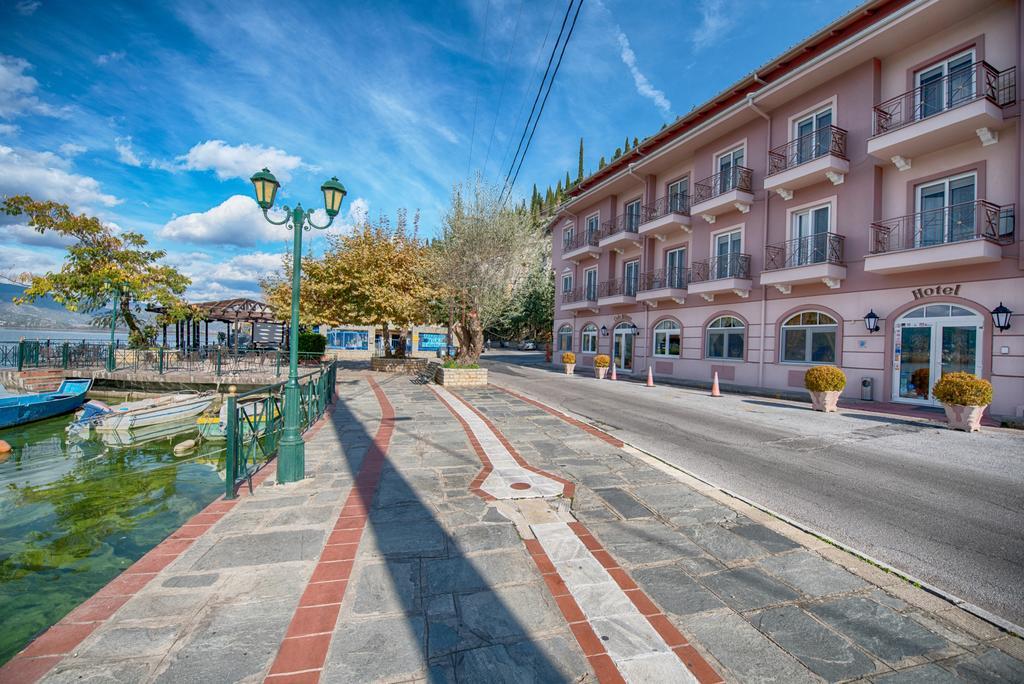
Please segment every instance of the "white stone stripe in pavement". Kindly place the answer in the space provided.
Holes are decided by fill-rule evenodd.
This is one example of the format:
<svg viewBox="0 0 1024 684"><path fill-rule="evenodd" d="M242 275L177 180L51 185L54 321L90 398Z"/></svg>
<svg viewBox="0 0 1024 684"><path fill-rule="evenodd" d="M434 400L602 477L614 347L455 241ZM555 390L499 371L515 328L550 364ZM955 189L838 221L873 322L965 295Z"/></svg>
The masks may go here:
<svg viewBox="0 0 1024 684"><path fill-rule="evenodd" d="M697 680L685 666L606 570L591 553L566 522L531 524L531 529L623 677L627 682L679 682L696 684Z"/></svg>
<svg viewBox="0 0 1024 684"><path fill-rule="evenodd" d="M442 397L465 422L469 426L492 466L492 470L481 485L482 490L498 499L543 498L559 496L563 491L564 484L543 475L527 469L520 465L485 422L459 398L442 387L431 387L438 395ZM513 488L513 484L528 483L529 489Z"/></svg>

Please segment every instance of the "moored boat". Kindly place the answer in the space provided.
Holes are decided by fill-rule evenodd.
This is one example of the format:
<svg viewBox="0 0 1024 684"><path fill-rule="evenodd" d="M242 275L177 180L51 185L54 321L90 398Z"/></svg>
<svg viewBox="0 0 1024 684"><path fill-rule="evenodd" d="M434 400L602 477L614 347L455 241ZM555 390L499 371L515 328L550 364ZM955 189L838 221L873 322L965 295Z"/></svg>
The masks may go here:
<svg viewBox="0 0 1024 684"><path fill-rule="evenodd" d="M0 429L11 427L68 413L80 407L85 400L92 383L91 379L68 379L63 381L57 391L28 394L11 394L0 396Z"/></svg>
<svg viewBox="0 0 1024 684"><path fill-rule="evenodd" d="M171 422L199 415L208 408L216 396L214 392L179 392L170 395L122 403L112 407L93 401L86 408L91 410L82 413L78 418L78 424L84 423L98 432L122 431Z"/></svg>
<svg viewBox="0 0 1024 684"><path fill-rule="evenodd" d="M239 401L237 407L244 417L240 424L241 430L245 436L254 432L260 433L267 428L267 399L263 397L251 397ZM204 438L215 440L227 439L227 405L225 401L221 406L218 416L202 416L196 420L200 431ZM275 406L269 410L273 420L279 416L279 412Z"/></svg>

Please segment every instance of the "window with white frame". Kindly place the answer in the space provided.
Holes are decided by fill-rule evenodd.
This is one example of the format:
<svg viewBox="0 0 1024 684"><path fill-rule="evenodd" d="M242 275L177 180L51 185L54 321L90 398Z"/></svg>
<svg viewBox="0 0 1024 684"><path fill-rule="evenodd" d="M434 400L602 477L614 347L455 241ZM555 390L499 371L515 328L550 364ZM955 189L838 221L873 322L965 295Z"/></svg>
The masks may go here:
<svg viewBox="0 0 1024 684"><path fill-rule="evenodd" d="M787 363L835 363L836 355L837 321L829 315L815 311L807 311L796 314L783 323L782 330L781 361Z"/></svg>
<svg viewBox="0 0 1024 684"><path fill-rule="evenodd" d="M564 295L571 292L573 288L573 279L571 273L567 273L562 275L562 291Z"/></svg>
<svg viewBox="0 0 1024 684"><path fill-rule="evenodd" d="M566 226L563 230L563 244L565 249L573 249L574 235L575 231L574 226L570 224Z"/></svg>
<svg viewBox="0 0 1024 684"><path fill-rule="evenodd" d="M653 355L657 357L678 357L680 354L681 342L681 330L679 324L673 320L668 319L660 322L654 327L653 351Z"/></svg>
<svg viewBox="0 0 1024 684"><path fill-rule="evenodd" d="M625 204L625 216L626 223L625 227L629 231L635 232L639 226L641 221L641 201L638 199Z"/></svg>
<svg viewBox="0 0 1024 684"><path fill-rule="evenodd" d="M588 216L586 220L586 233L588 241L593 239L597 234L599 229L600 219L599 214L595 212L595 214Z"/></svg>
<svg viewBox="0 0 1024 684"><path fill-rule="evenodd" d="M591 323L584 326L581 333L581 353L597 354L598 335L598 331L595 324Z"/></svg>
<svg viewBox="0 0 1024 684"><path fill-rule="evenodd" d="M828 234L830 229L831 203L794 212L791 216L791 253L787 255L787 266L803 265L827 262Z"/></svg>
<svg viewBox="0 0 1024 684"><path fill-rule="evenodd" d="M797 164L806 162L829 153L831 145L832 108L828 106L795 121L793 134L796 147L795 151Z"/></svg>
<svg viewBox="0 0 1024 684"><path fill-rule="evenodd" d="M738 173L737 169L743 166L745 157L745 148L741 146L722 154L717 157L716 164L719 175L719 182L718 193L722 194L731 190L737 185Z"/></svg>
<svg viewBox="0 0 1024 684"><path fill-rule="evenodd" d="M917 72L915 76L916 93L915 98L916 118L926 118L973 99L976 86L974 64L974 50L970 49Z"/></svg>
<svg viewBox="0 0 1024 684"><path fill-rule="evenodd" d="M714 234L714 261L715 265L712 277L716 279L735 277L746 277L743 273L741 254L742 254L742 229Z"/></svg>
<svg viewBox="0 0 1024 684"><path fill-rule="evenodd" d="M558 347L560 351L572 351L572 328L568 325L564 325L559 328L558 335Z"/></svg>
<svg viewBox="0 0 1024 684"><path fill-rule="evenodd" d="M597 279L598 273L597 268L586 269L584 273L585 281L585 297L587 301L592 301L597 299Z"/></svg>
<svg viewBox="0 0 1024 684"><path fill-rule="evenodd" d="M669 206L669 212L687 212L689 207L689 193L688 186L689 182L688 178L683 178L668 185L667 190Z"/></svg>
<svg viewBox="0 0 1024 684"><path fill-rule="evenodd" d="M707 328L706 357L713 359L743 360L745 345L745 324L740 320L731 316L722 316L711 322Z"/></svg>
<svg viewBox="0 0 1024 684"><path fill-rule="evenodd" d="M967 173L921 184L916 187L916 204L918 217L915 227L913 247L923 247L971 239L976 235L976 219L977 177L974 171Z"/></svg>

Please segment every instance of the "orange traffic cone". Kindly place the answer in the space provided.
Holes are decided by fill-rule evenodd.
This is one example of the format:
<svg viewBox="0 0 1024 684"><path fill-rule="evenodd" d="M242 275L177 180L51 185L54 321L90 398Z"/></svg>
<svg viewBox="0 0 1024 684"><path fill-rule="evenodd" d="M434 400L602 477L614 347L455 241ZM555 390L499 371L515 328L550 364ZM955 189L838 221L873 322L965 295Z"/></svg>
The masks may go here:
<svg viewBox="0 0 1024 684"><path fill-rule="evenodd" d="M654 387L652 367L648 365L648 370L646 386L649 387Z"/></svg>
<svg viewBox="0 0 1024 684"><path fill-rule="evenodd" d="M613 362L611 367L610 380L617 380L616 370L616 366L614 362Z"/></svg>
<svg viewBox="0 0 1024 684"><path fill-rule="evenodd" d="M722 397L719 386L718 373L714 372L713 381L711 389L711 397Z"/></svg>

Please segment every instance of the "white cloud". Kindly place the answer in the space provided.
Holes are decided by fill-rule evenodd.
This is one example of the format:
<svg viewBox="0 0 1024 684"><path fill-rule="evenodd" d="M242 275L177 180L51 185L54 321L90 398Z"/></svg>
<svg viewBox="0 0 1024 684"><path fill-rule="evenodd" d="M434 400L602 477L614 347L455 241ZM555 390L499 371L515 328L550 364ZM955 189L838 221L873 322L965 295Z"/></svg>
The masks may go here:
<svg viewBox="0 0 1024 684"><path fill-rule="evenodd" d="M700 50L717 45L725 38L725 34L732 26L734 22L734 14L726 10L724 6L724 0L701 0L699 8L701 15L701 24L691 33L691 42L695 50Z"/></svg>
<svg viewBox="0 0 1024 684"><path fill-rule="evenodd" d="M75 240L53 231L47 231L41 234L26 224L3 225L3 235L5 240L23 245L62 248L74 243ZM4 251L8 248L5 244Z"/></svg>
<svg viewBox="0 0 1024 684"><path fill-rule="evenodd" d="M59 270L63 262L62 254L54 250L42 249L38 247L29 248L6 245L0 251L0 272L12 278L24 273L31 273L39 275L48 272L54 272Z"/></svg>
<svg viewBox="0 0 1024 684"><path fill-rule="evenodd" d="M26 74L31 66L25 59L7 55L0 55L0 118L10 119L23 114L39 114L47 116L58 117L65 116L67 111L55 108L43 102L34 94L39 86L36 79Z"/></svg>
<svg viewBox="0 0 1024 684"><path fill-rule="evenodd" d="M619 44L621 60L627 67L632 75L637 92L643 97L650 99L664 116L670 116L671 104L662 91L655 88L637 66L635 54L631 48L627 36L617 25L617 40Z"/></svg>
<svg viewBox="0 0 1024 684"><path fill-rule="evenodd" d="M130 137L118 138L115 141L115 148L117 152L119 161L127 165L134 167L138 167L142 165L141 161L132 149L132 138Z"/></svg>
<svg viewBox="0 0 1024 684"><path fill-rule="evenodd" d="M28 194L37 199L55 200L68 203L75 210L87 211L96 204L111 207L121 203L121 199L102 191L100 183L94 178L73 173L67 160L52 153L21 150L17 151L10 147L0 145L0 195Z"/></svg>
<svg viewBox="0 0 1024 684"><path fill-rule="evenodd" d="M194 243L251 246L264 241L283 240L288 232L283 226L273 226L266 221L254 199L244 195L233 195L222 203L204 212L199 212L177 217L168 222L160 231L161 237L185 240Z"/></svg>
<svg viewBox="0 0 1024 684"><path fill-rule="evenodd" d="M38 0L19 0L15 6L15 11L24 16L29 16L38 10L42 3Z"/></svg>
<svg viewBox="0 0 1024 684"><path fill-rule="evenodd" d="M18 126L11 124L0 124L0 135L12 135L16 134L19 129Z"/></svg>
<svg viewBox="0 0 1024 684"><path fill-rule="evenodd" d="M185 295L191 300L198 301L236 297L252 297L261 298L259 283L260 278L271 273L279 271L282 267L283 249L281 253L253 252L238 255L220 262L213 261L209 253L203 252L173 253L169 255L165 260L193 281Z"/></svg>
<svg viewBox="0 0 1024 684"><path fill-rule="evenodd" d="M103 66L109 63L122 60L126 55L126 51L115 51L97 56L95 60L96 64Z"/></svg>
<svg viewBox="0 0 1024 684"><path fill-rule="evenodd" d="M181 168L189 170L213 170L221 181L236 177L247 181L253 173L264 167L269 168L280 181L285 182L291 179L291 172L303 166L302 159L277 148L246 144L232 146L221 140L210 140L198 144L191 148L188 153L179 158Z"/></svg>
<svg viewBox="0 0 1024 684"><path fill-rule="evenodd" d="M59 148L60 152L66 157L72 157L88 151L85 146L73 143L64 143Z"/></svg>

